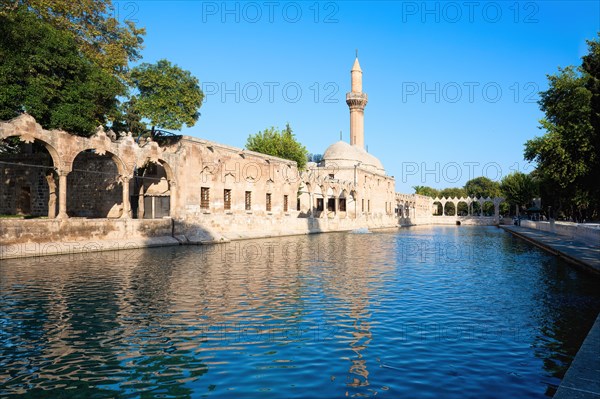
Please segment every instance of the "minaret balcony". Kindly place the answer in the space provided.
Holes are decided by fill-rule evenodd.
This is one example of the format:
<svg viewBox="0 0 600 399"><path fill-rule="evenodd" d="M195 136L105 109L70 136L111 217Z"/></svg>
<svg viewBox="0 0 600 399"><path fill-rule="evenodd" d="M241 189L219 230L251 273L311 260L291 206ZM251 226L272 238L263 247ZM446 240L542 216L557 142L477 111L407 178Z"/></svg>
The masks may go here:
<svg viewBox="0 0 600 399"><path fill-rule="evenodd" d="M348 106L353 107L365 107L368 101L368 97L366 93L365 93L350 92L346 94L346 102Z"/></svg>

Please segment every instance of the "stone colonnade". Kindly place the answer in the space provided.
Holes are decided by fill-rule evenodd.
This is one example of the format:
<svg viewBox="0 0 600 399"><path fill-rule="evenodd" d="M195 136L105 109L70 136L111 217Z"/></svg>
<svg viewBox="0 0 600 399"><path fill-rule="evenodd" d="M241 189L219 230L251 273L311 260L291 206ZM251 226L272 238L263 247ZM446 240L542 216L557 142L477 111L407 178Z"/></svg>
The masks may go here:
<svg viewBox="0 0 600 399"><path fill-rule="evenodd" d="M483 216L483 207L485 203L492 203L494 206L494 215L497 219L499 216L499 209L500 203L504 201L504 199L499 197L490 198L478 197L473 197L449 198L443 197L441 198L437 197L431 200L431 204L432 212L433 214L435 204L437 203L441 204L442 209L442 213L437 216L458 216L458 206L461 202L467 205L468 214L464 216ZM446 215L446 203L453 203L455 211L454 215ZM474 215L473 204L479 204L479 215Z"/></svg>
<svg viewBox="0 0 600 399"><path fill-rule="evenodd" d="M99 155L109 154L118 169L118 180L122 185L123 205L122 218L131 218L131 209L129 187L129 182L134 176L135 169L143 167L147 162L157 163L164 167L171 190L171 201L175 203L176 197L173 192L176 184L172 168L177 162L175 155L167 152L154 141L145 141L141 146L132 138L131 133L117 140L113 132L106 133L102 127L98 128L93 136L89 138L75 136L60 130L44 130L30 115L24 114L8 122L0 122L0 140L12 137L18 137L22 143L31 143L37 141L44 145L52 159L55 171L58 177L58 215L54 215L54 209L49 209L48 218L68 219L67 208L67 178L73 170L73 164L77 156L84 151L92 150Z"/></svg>

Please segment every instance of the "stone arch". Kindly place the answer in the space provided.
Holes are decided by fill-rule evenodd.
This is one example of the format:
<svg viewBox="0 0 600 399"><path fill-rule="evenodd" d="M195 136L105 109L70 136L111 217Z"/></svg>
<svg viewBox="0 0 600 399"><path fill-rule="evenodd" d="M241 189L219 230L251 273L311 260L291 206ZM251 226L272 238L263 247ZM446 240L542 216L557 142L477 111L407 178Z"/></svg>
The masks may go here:
<svg viewBox="0 0 600 399"><path fill-rule="evenodd" d="M462 199L461 199L457 201L457 216L468 216L469 214L469 205L466 200Z"/></svg>
<svg viewBox="0 0 600 399"><path fill-rule="evenodd" d="M338 212L339 210L341 216L344 217L347 215L348 203L348 191L344 188L342 188L338 197Z"/></svg>
<svg viewBox="0 0 600 399"><path fill-rule="evenodd" d="M173 178L172 170L165 160L147 158L141 167L137 168L134 178L129 182L130 186L129 192L133 194L131 199L132 217L142 219L153 219L167 217L171 216L171 210L173 209L174 191L175 184Z"/></svg>
<svg viewBox="0 0 600 399"><path fill-rule="evenodd" d="M442 216L443 214L443 205L441 201L439 200L435 200L432 204L432 215L435 216Z"/></svg>
<svg viewBox="0 0 600 399"><path fill-rule="evenodd" d="M89 146L84 148L78 152L73 154L71 159L67 161L72 164L79 155L86 152L92 152L100 156L108 156L112 159L115 164L117 168L118 174L122 176L133 176L133 169L129 170L124 161L115 152L108 150L99 150L93 146Z"/></svg>
<svg viewBox="0 0 600 399"><path fill-rule="evenodd" d="M327 212L333 212L333 213L337 212L336 199L337 186L328 186L326 192L326 204L325 204Z"/></svg>
<svg viewBox="0 0 600 399"><path fill-rule="evenodd" d="M298 189L297 196L297 209L300 213L299 214L300 217L306 217L312 214L313 207L312 200L312 186L310 182L304 181L300 185Z"/></svg>
<svg viewBox="0 0 600 399"><path fill-rule="evenodd" d="M5 144L15 151L0 152L0 176L2 176L2 184L0 184L0 214L17 215L32 217L46 216L50 218L55 218L57 213L58 177L56 171L61 165L59 154L53 146L45 140L31 137L24 141L20 135L6 135L4 139L0 139L0 145ZM18 142L12 145L8 143L8 139L16 137L20 138Z"/></svg>
<svg viewBox="0 0 600 399"><path fill-rule="evenodd" d="M20 134L16 133L10 133L5 135L0 135L0 141L14 137L18 137L21 143L28 144L32 144L35 142L43 145L51 156L55 168L60 168L63 166L62 159L59 153L54 146L42 137L37 137L40 136L36 134L30 137L24 136Z"/></svg>
<svg viewBox="0 0 600 399"><path fill-rule="evenodd" d="M470 215L473 216L481 216L481 204L478 199L474 198L473 198L470 203Z"/></svg>
<svg viewBox="0 0 600 399"><path fill-rule="evenodd" d="M100 154L90 149L79 152L72 160L72 169L67 177L67 212L70 216L92 218L115 218L127 216L129 211L126 206L129 202L129 198L124 202L129 186L129 175L125 173L125 165L116 155L108 152Z"/></svg>
<svg viewBox="0 0 600 399"><path fill-rule="evenodd" d="M324 212L325 208L325 197L323 193L327 191L325 186L317 184L314 189L313 198L313 202L312 206L314 211L313 214L318 217Z"/></svg>
<svg viewBox="0 0 600 399"><path fill-rule="evenodd" d="M444 215L447 216L456 216L456 207L453 201L446 201L444 205Z"/></svg>
<svg viewBox="0 0 600 399"><path fill-rule="evenodd" d="M487 198L481 201L481 203L483 216L494 216L495 212L495 205L493 200L489 198Z"/></svg>

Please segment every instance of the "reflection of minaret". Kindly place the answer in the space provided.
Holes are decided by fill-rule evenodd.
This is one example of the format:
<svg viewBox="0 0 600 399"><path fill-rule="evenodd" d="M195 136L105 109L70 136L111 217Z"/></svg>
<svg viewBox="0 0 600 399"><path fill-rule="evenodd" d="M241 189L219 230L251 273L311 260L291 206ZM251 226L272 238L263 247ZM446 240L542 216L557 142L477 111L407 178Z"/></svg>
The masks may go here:
<svg viewBox="0 0 600 399"><path fill-rule="evenodd" d="M347 93L346 97L346 101L350 109L350 144L364 149L364 109L367 103L368 99L367 95L362 92L362 71L359 64L358 58L357 56L351 71L351 92Z"/></svg>

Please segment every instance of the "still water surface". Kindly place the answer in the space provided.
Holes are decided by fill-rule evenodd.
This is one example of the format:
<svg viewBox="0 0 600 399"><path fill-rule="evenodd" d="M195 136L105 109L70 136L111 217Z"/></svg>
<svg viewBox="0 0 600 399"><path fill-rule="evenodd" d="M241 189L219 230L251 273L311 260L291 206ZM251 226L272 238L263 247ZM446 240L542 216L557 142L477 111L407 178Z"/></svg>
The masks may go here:
<svg viewBox="0 0 600 399"><path fill-rule="evenodd" d="M245 241L216 246L163 248L5 261L0 266L0 397L128 398L249 397L294 398L312 397L465 398L544 398L552 395L600 309L600 281L494 227L432 227L366 234L340 233Z"/></svg>

